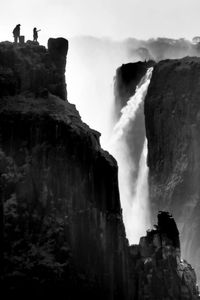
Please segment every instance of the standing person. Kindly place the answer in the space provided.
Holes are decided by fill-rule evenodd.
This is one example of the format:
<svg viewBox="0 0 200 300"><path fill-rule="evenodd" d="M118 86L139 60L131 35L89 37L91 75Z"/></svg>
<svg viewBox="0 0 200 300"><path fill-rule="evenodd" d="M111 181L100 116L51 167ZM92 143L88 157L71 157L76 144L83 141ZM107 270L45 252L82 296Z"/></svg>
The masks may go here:
<svg viewBox="0 0 200 300"><path fill-rule="evenodd" d="M17 43L20 36L20 26L22 25L19 24L17 25L16 26L13 31L14 41L16 43Z"/></svg>
<svg viewBox="0 0 200 300"><path fill-rule="evenodd" d="M41 30L37 30L36 26L33 30L33 41L37 42L38 36L38 32Z"/></svg>

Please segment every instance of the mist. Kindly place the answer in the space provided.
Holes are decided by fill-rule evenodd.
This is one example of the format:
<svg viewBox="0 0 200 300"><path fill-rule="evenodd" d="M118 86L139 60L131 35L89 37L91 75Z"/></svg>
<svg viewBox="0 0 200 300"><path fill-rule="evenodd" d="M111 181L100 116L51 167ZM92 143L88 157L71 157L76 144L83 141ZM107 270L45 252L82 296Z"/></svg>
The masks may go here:
<svg viewBox="0 0 200 300"><path fill-rule="evenodd" d="M70 45L67 66L67 72L66 70L68 96L69 100L77 106L83 121L87 123L91 127L101 133L101 145L105 148L108 141L113 122L112 118L114 101L113 90L114 78L115 72L118 66L129 61L128 51L121 43L115 42L108 39L101 40L93 37L80 37L71 40Z"/></svg>
<svg viewBox="0 0 200 300"><path fill-rule="evenodd" d="M117 160L119 168L119 184L121 201L127 236L130 243L138 243L139 237L144 234L146 229L150 226L149 222L148 193L148 187L137 190L138 182L138 178L144 178L138 183L142 188L144 181L148 185L148 171L144 162L146 147L144 142L144 148L141 154L139 165L141 166L135 179L133 175L135 168L134 157L131 156L129 147L123 136L123 130L131 123L131 128L135 119L133 116L127 120L123 119L123 111L121 120L116 119L115 111L114 90L114 80L117 68L123 64L131 62L143 61L151 59L157 61L168 58L172 59L179 58L186 56L199 56L200 50L199 43L193 40L193 42L183 39L178 40L166 38L150 39L146 41L131 38L120 41L116 41L106 38L97 38L89 36L72 38L69 42L69 50L66 75L68 98L70 102L75 104L81 116L82 120L92 128L101 133L101 144L103 148L110 151ZM115 145L115 150L113 147L113 138L124 141ZM141 196L144 198L143 204L139 203ZM130 108L123 108L128 110L130 114ZM143 189L144 195L140 194ZM113 129L116 131L113 136ZM138 105L136 101L133 105Z"/></svg>
<svg viewBox="0 0 200 300"><path fill-rule="evenodd" d="M136 90L135 95L131 97L126 106L122 109L120 118L114 128L110 143L109 150L117 160L119 167L119 182L120 196L123 209L123 215L127 237L130 243L139 243L140 237L145 235L146 231L150 226L150 214L148 194L148 168L146 163L147 153L147 142L144 136L144 145L140 157L139 166L136 179L133 179L133 172L136 167L136 162L134 157L132 157L130 150L130 146L127 142L127 135L129 135L129 129L133 127L134 122L137 114L143 104L151 78L153 68L149 68L145 76L141 80Z"/></svg>

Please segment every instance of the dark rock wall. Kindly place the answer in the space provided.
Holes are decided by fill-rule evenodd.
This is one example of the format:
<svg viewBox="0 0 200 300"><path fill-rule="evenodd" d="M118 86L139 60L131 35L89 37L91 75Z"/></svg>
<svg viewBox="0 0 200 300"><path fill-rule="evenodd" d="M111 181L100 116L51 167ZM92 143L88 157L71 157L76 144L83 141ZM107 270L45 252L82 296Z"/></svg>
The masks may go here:
<svg viewBox="0 0 200 300"><path fill-rule="evenodd" d="M145 102L145 117L149 151L148 162L150 169L150 198L152 217L156 216L158 210L167 210L173 213L181 233L182 258L186 258L198 272L199 261L198 251L198 226L199 206L196 198L196 206L191 196L191 187L198 189L199 168L198 164L199 150L198 131L194 125L199 111L198 107L199 83L199 59L190 58L182 60L166 61L154 65L153 75ZM180 251L180 244L176 227L168 216L160 219L158 214L158 226L156 230L148 232L146 237L141 239L140 245L130 246L131 258L131 274L135 289L134 299L163 299L173 297L173 299L196 299L197 295L195 271L185 260L181 260ZM134 93L137 85L147 70L145 63L140 63L124 65L117 70L115 86L115 92L118 115L120 110ZM127 140L133 161L139 160L145 136L144 108L142 104L132 125ZM165 232L163 238L165 246L158 245L156 234L159 226L159 231ZM191 171L195 170L195 177ZM153 225L156 220L152 220Z"/></svg>
<svg viewBox="0 0 200 300"><path fill-rule="evenodd" d="M53 295L57 297L65 294L68 299L77 299L81 297L89 299L129 299L134 287L129 284L128 247L123 224L119 197L116 160L100 148L99 139L99 133L90 129L87 125L82 122L79 115L74 106L66 101L63 93L64 83L60 85L60 79L64 73L64 68L62 62L68 48L63 49L68 43L64 40L55 40L49 39L49 52L43 47L33 44L24 45L0 44L0 69L4 71L0 76L1 87L0 112L0 225L0 267L1 289L9 296L24 298ZM11 72L10 81L6 81L4 75ZM43 88L49 90L41 93L35 93ZM34 74L40 74L41 78L36 77L29 79ZM14 79L20 84L15 86Z"/></svg>
<svg viewBox="0 0 200 300"><path fill-rule="evenodd" d="M79 299L80 297L90 299L152 299L164 300L168 296L174 299L196 299L195 274L191 267L185 262L181 262L178 233L175 223L165 214L165 218L161 217L155 230L148 233L146 238L141 238L140 245L129 247L125 234L118 189L117 164L113 157L101 149L99 142L99 133L91 129L83 123L74 105L69 104L66 98L64 74L68 44L65 39L49 39L48 50L32 42L22 45L7 43L0 43L0 222L0 278L1 292L14 298L59 297L65 295L67 299ZM193 134L189 144L177 148L182 154L180 165L187 155L186 151L190 146L195 153L185 162L194 164L198 162L198 131L194 125L189 126L196 115L192 114L191 119L184 115L184 107L180 106L177 110L183 113L181 126L184 122L186 135L182 141L187 144L189 133ZM184 73L183 80L191 68L198 71L198 61L184 63ZM188 191L192 191L192 180L188 177L192 174L198 183L198 176L193 171L192 165L190 170L182 173L188 178ZM160 178L154 177L153 167L151 173L151 191L155 191L154 180L168 179L167 174ZM152 134L155 135L153 126L148 128L149 148ZM160 201L160 193L152 194L153 204ZM149 166L154 156L159 160L159 156L149 155ZM147 107L146 116L151 115L151 109ZM199 106L192 102L191 111ZM188 99L185 89L184 99ZM167 192L163 187L163 196ZM192 226L196 225L194 217ZM183 129L177 125L181 133ZM193 230L194 238L197 231ZM195 241L198 249L198 240ZM192 210L191 205L186 206Z"/></svg>
<svg viewBox="0 0 200 300"><path fill-rule="evenodd" d="M28 93L33 92L36 96L47 93L48 91L58 96L63 100L67 99L65 79L65 73L66 57L68 49L68 41L62 38L56 39L49 39L48 46L48 51L44 46L40 46L36 43L30 41L25 44L15 44L8 42L4 42L0 43L0 97L5 96L14 95L22 93Z"/></svg>
<svg viewBox="0 0 200 300"><path fill-rule="evenodd" d="M177 222L180 233L182 249L182 257L187 259L195 268L198 275L200 275L200 242L199 238L200 226L200 192L199 188L200 178L200 124L199 120L200 110L200 58L185 58L180 60L170 60L162 61L156 65L153 74L145 102L145 118L148 143L148 163L150 170L150 175L149 179L150 187L150 201L153 215L158 209L171 211Z"/></svg>

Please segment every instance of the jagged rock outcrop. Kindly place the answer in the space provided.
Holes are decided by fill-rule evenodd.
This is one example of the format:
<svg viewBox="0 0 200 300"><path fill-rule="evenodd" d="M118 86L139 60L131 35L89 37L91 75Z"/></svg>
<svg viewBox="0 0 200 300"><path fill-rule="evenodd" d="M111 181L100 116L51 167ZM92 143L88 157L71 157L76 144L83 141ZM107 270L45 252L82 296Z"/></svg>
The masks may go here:
<svg viewBox="0 0 200 300"><path fill-rule="evenodd" d="M198 289L196 285L196 277L194 269L185 260L181 260L180 255L180 248L179 233L174 219L166 212L163 211L158 213L158 223L153 230L149 230L146 236L141 238L139 245L135 245L131 246L131 250L132 264L134 265L135 273L133 275L134 279L135 291L134 299L141 300L146 299L153 300L176 299L195 300L200 298L198 294Z"/></svg>
<svg viewBox="0 0 200 300"><path fill-rule="evenodd" d="M199 238L200 226L200 192L199 188L200 178L200 103L199 99L200 91L200 59L195 57L189 57L179 60L170 60L162 61L155 66L152 78L145 101L145 113L146 129L148 141L148 164L150 171L149 177L150 189L150 201L153 214L158 209L171 211L178 225L180 231L182 250L182 257L187 259L195 269L199 277L200 273L200 242Z"/></svg>
<svg viewBox="0 0 200 300"><path fill-rule="evenodd" d="M65 294L68 299L77 299L81 297L89 299L129 299L133 288L129 283L128 252L128 243L126 239L122 217L119 197L116 161L106 152L101 149L99 142L99 133L91 129L82 122L76 108L66 100L64 76L67 47L67 41L63 39L49 39L49 49L33 44L16 45L9 43L0 43L0 181L0 267L1 291L6 293L7 297L12 296L16 298L45 297L52 296L57 297Z"/></svg>

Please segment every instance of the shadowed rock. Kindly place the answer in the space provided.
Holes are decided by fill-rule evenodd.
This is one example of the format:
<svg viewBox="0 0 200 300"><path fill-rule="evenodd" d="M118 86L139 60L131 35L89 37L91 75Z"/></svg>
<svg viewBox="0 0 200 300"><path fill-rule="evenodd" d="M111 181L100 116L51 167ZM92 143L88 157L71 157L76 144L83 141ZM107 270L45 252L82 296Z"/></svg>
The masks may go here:
<svg viewBox="0 0 200 300"><path fill-rule="evenodd" d="M124 64L116 70L115 81L114 89L115 101L116 118L118 119L120 117L120 113L121 109L125 106L128 100L135 94L136 88L142 78L146 73L147 69L153 66L155 63L152 61L145 62L139 61L140 62Z"/></svg>
<svg viewBox="0 0 200 300"><path fill-rule="evenodd" d="M0 279L2 293L20 299L61 297L65 294L68 299L133 299L135 294L137 299L162 299L173 292L178 283L174 299L179 299L183 292L191 294L189 287L193 287L194 273L187 265L182 267L181 274L188 268L189 275L183 277L184 282L191 279L191 283L180 284L181 275L177 275L177 264L174 249L179 249L177 228L170 216L166 215L159 220L158 228L147 234L147 238L142 238L139 246L135 247L131 256L125 234L118 189L117 166L115 159L106 152L101 149L99 141L100 134L83 123L75 107L66 100L64 75L68 44L65 39L49 39L49 50L36 44L15 45L8 43L0 43L0 197ZM152 267L155 279L149 283ZM149 287L157 291L152 293ZM153 261L145 260L150 257ZM166 269L167 273L161 273ZM192 295L196 293L195 288Z"/></svg>
<svg viewBox="0 0 200 300"><path fill-rule="evenodd" d="M136 293L133 298L139 300L146 299L152 300L159 299L172 299L176 300L181 299L195 300L200 299L198 293L198 289L196 285L196 277L194 269L185 260L181 260L180 251L179 233L175 221L169 213L163 211L158 213L158 223L155 227L155 229L147 231L147 235L141 238L139 245L134 245L130 247L130 251L132 259L133 268L135 269L135 273L133 276L133 281L136 287L135 289Z"/></svg>
<svg viewBox="0 0 200 300"><path fill-rule="evenodd" d="M130 293L133 287L129 286L128 245L122 220L118 186L117 167L115 159L106 152L101 149L99 141L100 134L82 122L78 112L75 107L66 100L64 75L68 45L66 39L49 39L49 49L32 43L17 46L10 43L0 43L0 50L0 223L0 275L2 291L8 296L23 298L56 297L65 295L70 299L78 299L82 297L89 299L129 299Z"/></svg>
<svg viewBox="0 0 200 300"><path fill-rule="evenodd" d="M44 46L39 46L38 43L28 41L26 44L16 44L5 42L0 43L0 97L12 95L13 96L22 93L32 93L36 96L39 96L41 92L45 89L64 100L67 98L65 79L65 72L66 58L68 47L68 41L59 37L58 39L50 39L48 43L49 47L48 51Z"/></svg>
<svg viewBox="0 0 200 300"><path fill-rule="evenodd" d="M148 142L148 164L150 171L150 201L153 216L158 208L172 212L180 229L182 252L183 257L187 259L195 268L199 277L200 273L199 265L200 257L200 242L199 238L200 226L200 191L199 187L200 177L200 119L199 117L200 105L199 97L200 93L200 59L196 57L189 57L178 60L168 60L162 61L155 66L145 102L145 119Z"/></svg>

